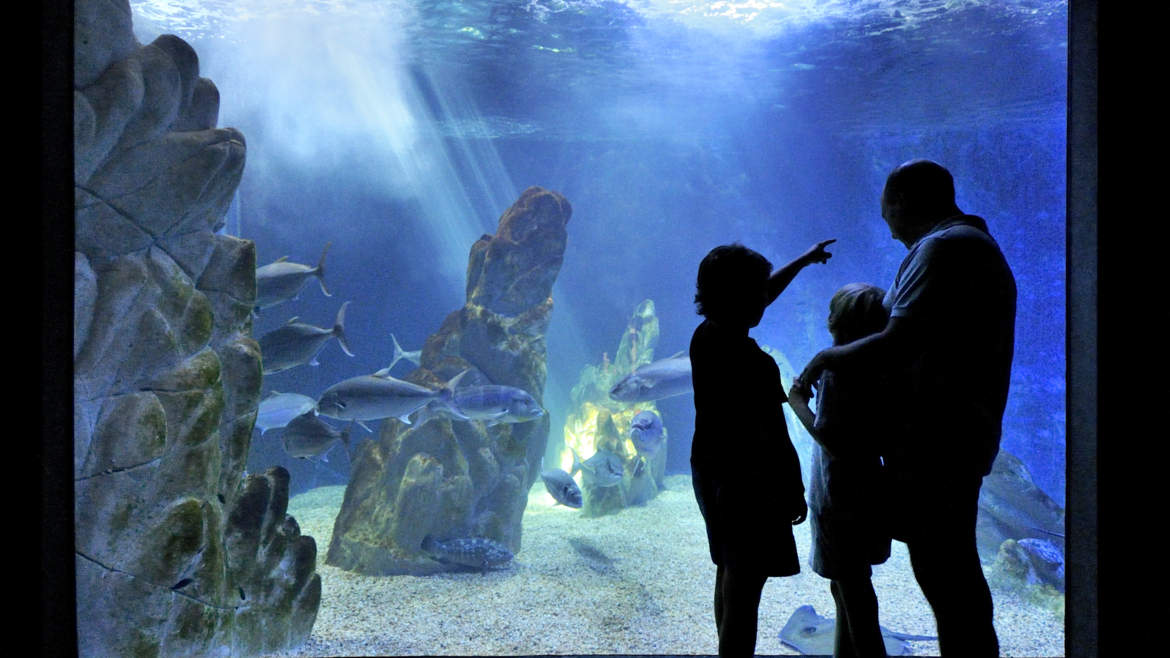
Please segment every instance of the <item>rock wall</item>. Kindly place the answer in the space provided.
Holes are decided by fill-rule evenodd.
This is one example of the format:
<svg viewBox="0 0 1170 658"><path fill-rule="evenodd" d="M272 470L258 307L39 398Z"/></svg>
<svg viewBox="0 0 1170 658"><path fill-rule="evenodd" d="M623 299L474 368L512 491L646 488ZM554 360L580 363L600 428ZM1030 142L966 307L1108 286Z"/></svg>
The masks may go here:
<svg viewBox="0 0 1170 658"><path fill-rule="evenodd" d="M127 0L75 3L74 131L75 183L74 400L75 551L79 654L84 655L201 655L276 650L300 644L310 633L321 597L315 544L286 513L289 474L279 467L259 475L243 475L261 386L260 350L251 336L251 310L255 296L255 251L252 242L216 234L245 167L245 142L239 130L217 127L219 93L212 81L199 77L198 56L184 40L168 34L145 46L136 42Z"/></svg>
<svg viewBox="0 0 1170 658"><path fill-rule="evenodd" d="M483 536L501 543L514 553L521 547L521 518L547 442L549 423L548 415L523 423L487 425L480 421L456 421L440 418L409 426L396 419L383 420L378 440L363 443L356 453L342 508L336 520L325 563L365 574L429 574L451 569L426 555L420 547L427 534L438 540ZM404 379L435 388L469 368L460 385L487 383L522 388L541 403L546 379L546 331L553 306L551 290L562 263L571 208L562 195L532 186L501 217L496 235L484 235L470 248L465 305L447 316L439 330L426 340L418 367Z"/></svg>

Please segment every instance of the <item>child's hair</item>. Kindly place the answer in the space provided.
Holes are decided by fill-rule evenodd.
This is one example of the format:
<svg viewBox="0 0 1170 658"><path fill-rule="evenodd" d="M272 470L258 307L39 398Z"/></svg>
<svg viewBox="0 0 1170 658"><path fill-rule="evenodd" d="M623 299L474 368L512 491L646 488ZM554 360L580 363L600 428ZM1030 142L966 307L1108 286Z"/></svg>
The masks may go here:
<svg viewBox="0 0 1170 658"><path fill-rule="evenodd" d="M886 291L873 285L861 283L850 283L840 288L831 298L828 327L836 342L844 344L883 330L889 318L888 310L881 304Z"/></svg>
<svg viewBox="0 0 1170 658"><path fill-rule="evenodd" d="M772 270L772 264L761 254L737 242L715 247L704 257L699 266L694 300L698 314L708 318L717 318L736 308L758 291L758 286L765 284Z"/></svg>

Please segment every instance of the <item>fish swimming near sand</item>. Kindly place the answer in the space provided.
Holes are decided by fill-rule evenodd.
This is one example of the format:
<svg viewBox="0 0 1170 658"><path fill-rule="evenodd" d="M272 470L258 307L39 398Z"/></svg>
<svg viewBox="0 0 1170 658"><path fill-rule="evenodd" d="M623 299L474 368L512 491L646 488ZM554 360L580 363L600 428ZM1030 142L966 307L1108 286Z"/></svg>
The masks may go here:
<svg viewBox="0 0 1170 658"><path fill-rule="evenodd" d="M296 317L292 318L283 326L261 336L258 342L261 350L262 372L266 375L290 369L306 363L313 366L318 365L316 357L330 339L336 337L343 351L349 356L355 356L348 346L344 330L344 324L346 309L350 302L346 301L339 309L333 327L328 329L298 322Z"/></svg>
<svg viewBox="0 0 1170 658"><path fill-rule="evenodd" d="M332 296L325 286L324 277L324 262L331 242L327 242L316 267L286 261L288 257L283 257L274 262L256 269L256 294L255 309L259 310L273 306L297 297L305 284L311 278L317 278L322 292L327 296Z"/></svg>
<svg viewBox="0 0 1170 658"><path fill-rule="evenodd" d="M570 475L560 468L542 471L541 476L546 488L558 504L573 508L580 508L583 503L582 492Z"/></svg>
<svg viewBox="0 0 1170 658"><path fill-rule="evenodd" d="M312 410L316 408L316 400L306 395L295 393L279 393L274 391L268 396L259 402L255 426L262 434L271 429L284 427L294 418Z"/></svg>
<svg viewBox="0 0 1170 658"><path fill-rule="evenodd" d="M630 427L630 438L637 451L644 454L653 454L662 446L664 435L664 429L660 417L652 411L644 410L635 415L631 420Z"/></svg>
<svg viewBox="0 0 1170 658"><path fill-rule="evenodd" d="M321 458L327 460L324 455L340 442L349 452L350 442L350 430L348 426L339 430L317 417L316 413L310 412L293 419L286 425L281 435L282 445L289 456L302 459Z"/></svg>
<svg viewBox="0 0 1170 658"><path fill-rule="evenodd" d="M420 365L421 355L421 350L404 351L394 335L395 334L391 334L394 348L394 354L390 364L385 368L376 372L377 375L389 374L391 370L397 362L404 358L412 362L416 365Z"/></svg>
<svg viewBox="0 0 1170 658"><path fill-rule="evenodd" d="M496 569L506 567L514 557L511 551L501 543L485 537L456 538L448 540L437 540L428 534L422 541L421 548L435 559L441 562L478 569L485 573L489 569Z"/></svg>
<svg viewBox="0 0 1170 658"><path fill-rule="evenodd" d="M582 462L576 452L570 447L573 457L573 462L570 477L579 471L583 471L588 477L590 483L599 488L614 486L621 482L623 471L622 461L619 456L608 450L599 450L590 458Z"/></svg>
<svg viewBox="0 0 1170 658"><path fill-rule="evenodd" d="M609 392L609 396L614 400L628 403L652 401L693 392L691 364L689 357L685 352L680 352L670 357L642 365L616 383Z"/></svg>
<svg viewBox="0 0 1170 658"><path fill-rule="evenodd" d="M796 609L779 634L782 643L795 649L806 655L834 655L835 619L819 616L811 605L803 605ZM891 656L912 655L907 645L907 641L930 641L937 640L937 636L913 635L891 631L884 627L880 627L887 654Z"/></svg>
<svg viewBox="0 0 1170 658"><path fill-rule="evenodd" d="M434 400L450 399L454 387L467 371L465 370L437 390L386 375L363 375L349 378L331 386L324 392L317 402L318 413L335 419L360 421L396 418L407 424L412 424L409 415Z"/></svg>

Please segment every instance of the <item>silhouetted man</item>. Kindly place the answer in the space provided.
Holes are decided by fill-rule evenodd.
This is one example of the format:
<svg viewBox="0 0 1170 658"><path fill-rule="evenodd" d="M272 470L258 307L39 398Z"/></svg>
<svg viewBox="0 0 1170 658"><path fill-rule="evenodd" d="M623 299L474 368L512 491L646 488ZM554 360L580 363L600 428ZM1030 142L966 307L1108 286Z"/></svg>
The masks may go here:
<svg viewBox="0 0 1170 658"><path fill-rule="evenodd" d="M881 369L895 376L894 406L888 411L901 427L891 445L879 447L890 476L888 515L893 536L907 544L915 577L934 612L942 655L998 656L991 596L979 562L975 534L979 488L998 451L1013 352L1016 288L1012 272L982 218L962 213L955 203L953 178L945 168L931 161L915 160L900 165L889 175L881 197L882 214L894 237L910 249L883 301L891 316L884 331L844 345L827 348L812 359L798 379L815 383L825 367L840 372L855 369Z"/></svg>

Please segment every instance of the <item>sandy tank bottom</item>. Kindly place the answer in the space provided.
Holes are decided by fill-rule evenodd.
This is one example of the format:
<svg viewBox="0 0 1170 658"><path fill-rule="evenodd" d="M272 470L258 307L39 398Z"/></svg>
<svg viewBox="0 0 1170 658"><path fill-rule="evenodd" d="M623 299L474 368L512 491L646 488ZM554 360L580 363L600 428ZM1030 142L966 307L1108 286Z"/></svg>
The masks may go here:
<svg viewBox="0 0 1170 658"><path fill-rule="evenodd" d="M325 565L324 558L344 492L344 486L321 487L293 497L288 507L304 534L314 536L319 550L317 570L322 579L322 602L310 638L299 648L275 656L493 655L542 654L717 654L712 608L715 568L709 557L703 525L687 474L666 477L667 488L648 504L600 518L583 518L578 511L555 505L539 480L533 486L524 518L523 545L509 569L485 573L447 573L429 577L360 575ZM835 615L828 582L807 567L810 533L807 521L794 529L803 571L794 577L768 579L760 604L757 655L800 655L780 641L779 632L797 607L810 603L821 616ZM995 623L1003 656L1064 656L1064 621L1051 611L1035 607L1009 592L993 589ZM891 559L876 567L873 580L880 603L880 623L890 630L917 635L935 635L934 620L913 578L905 545L894 541ZM913 655L938 655L938 642L909 642Z"/></svg>

